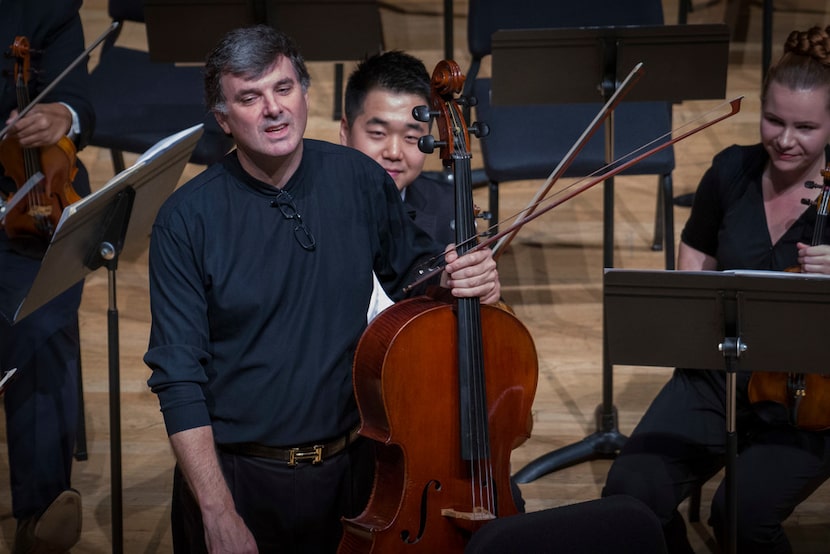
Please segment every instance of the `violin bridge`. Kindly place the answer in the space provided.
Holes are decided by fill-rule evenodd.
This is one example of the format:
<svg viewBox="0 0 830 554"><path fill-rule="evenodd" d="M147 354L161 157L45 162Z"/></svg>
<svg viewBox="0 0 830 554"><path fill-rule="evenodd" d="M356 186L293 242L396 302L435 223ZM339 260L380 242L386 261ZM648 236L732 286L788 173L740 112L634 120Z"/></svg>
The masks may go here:
<svg viewBox="0 0 830 554"><path fill-rule="evenodd" d="M43 217L47 218L51 216L52 212L52 205L34 205L28 210L28 215L34 218Z"/></svg>

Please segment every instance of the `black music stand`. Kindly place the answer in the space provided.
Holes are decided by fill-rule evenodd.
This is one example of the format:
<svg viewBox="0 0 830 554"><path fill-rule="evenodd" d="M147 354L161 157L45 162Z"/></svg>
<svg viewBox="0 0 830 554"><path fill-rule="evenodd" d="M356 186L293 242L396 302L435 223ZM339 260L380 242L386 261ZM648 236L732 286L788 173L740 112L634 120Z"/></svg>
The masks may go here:
<svg viewBox="0 0 830 554"><path fill-rule="evenodd" d="M604 335L610 362L616 364L695 368L726 371L726 444L727 552L736 553L737 491L734 470L738 453L736 426L736 371L780 371L782 367L796 368L805 373L826 373L825 359L807 345L821 345L830 321L830 276L774 272L740 271L729 272L647 271L606 269L604 277ZM797 320L804 325L792 325Z"/></svg>
<svg viewBox="0 0 830 554"><path fill-rule="evenodd" d="M643 63L644 75L622 101L675 101L725 97L728 58L729 30L724 24L704 25L592 27L577 28L501 30L493 34L492 75L492 101L493 105L596 102L606 102L613 95L621 79L638 63ZM517 472L514 478L520 483L530 482L552 471L588 460L615 456L626 439L618 430L616 409L613 404L613 371L603 346L603 385L602 402L596 410L597 431L581 441L541 456ZM614 190L612 176L603 182L603 267L613 267L614 229ZM612 111L605 125L605 154L607 164L614 160L614 116ZM515 82L523 82L522 88L514 86ZM670 208L671 199L664 199Z"/></svg>
<svg viewBox="0 0 830 554"><path fill-rule="evenodd" d="M333 120L339 121L342 113L343 79L343 63L339 60L359 60L384 48L379 0L175 0L143 0L149 52L152 61L204 63L207 55L226 32L238 27L264 23L288 34L295 40L306 61L335 61Z"/></svg>
<svg viewBox="0 0 830 554"><path fill-rule="evenodd" d="M87 274L103 266L107 267L109 293L108 324L109 398L110 418L111 488L111 507L113 552L120 554L123 550L123 528L121 462L120 383L118 316L116 304L116 270L119 257L131 259L142 253L147 246L153 221L160 206L175 188L187 162L203 130L200 124L161 141L141 156L134 165L115 176L103 188L67 207L64 211L30 290L17 309L14 319L16 323L53 298L84 278Z"/></svg>

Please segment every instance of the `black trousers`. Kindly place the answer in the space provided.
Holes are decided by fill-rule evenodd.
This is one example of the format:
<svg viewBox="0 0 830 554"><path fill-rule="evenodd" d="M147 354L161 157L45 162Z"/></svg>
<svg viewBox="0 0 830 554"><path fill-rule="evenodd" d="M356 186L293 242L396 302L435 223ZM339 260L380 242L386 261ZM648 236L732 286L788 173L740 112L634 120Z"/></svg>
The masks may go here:
<svg viewBox="0 0 830 554"><path fill-rule="evenodd" d="M626 494L636 497L652 508L663 525L669 553L693 552L686 537L685 523L676 508L699 483L712 477L725 464L725 377L723 372L678 369L653 402L633 432L609 471L603 495ZM802 431L786 424L771 424L761 419L749 404L746 394L747 374L738 374L737 429L739 437L739 457L736 465L738 526L737 533L738 551L755 554L768 553L790 553L792 549L781 524L799 503L805 499L830 476L830 433ZM718 539L722 541L726 533L725 486L721 483L713 499L710 522Z"/></svg>
<svg viewBox="0 0 830 554"><path fill-rule="evenodd" d="M77 311L81 302L83 283L74 285L17 323L12 325L16 309L28 293L41 265L41 260L18 254L4 232L0 229L0 370L19 369L3 395L13 514L19 520L39 516L59 494L69 488L78 420L78 385L80 361L80 341ZM74 187L81 196L89 193L88 173L80 162Z"/></svg>
<svg viewBox="0 0 830 554"><path fill-rule="evenodd" d="M218 454L225 478L230 488L238 512L254 536L260 553L336 553L342 533L341 517L354 517L362 511L368 500L374 477L374 444L366 439L360 438L343 452L315 465L304 461L292 467L285 462L262 458L245 457L222 452ZM199 509L178 467L175 471L171 519L174 553L206 553L204 530Z"/></svg>
<svg viewBox="0 0 830 554"><path fill-rule="evenodd" d="M475 532L465 550L465 554L547 554L552 552L574 554L666 554L666 549L660 524L653 512L641 502L633 498L620 495L535 512L496 519Z"/></svg>

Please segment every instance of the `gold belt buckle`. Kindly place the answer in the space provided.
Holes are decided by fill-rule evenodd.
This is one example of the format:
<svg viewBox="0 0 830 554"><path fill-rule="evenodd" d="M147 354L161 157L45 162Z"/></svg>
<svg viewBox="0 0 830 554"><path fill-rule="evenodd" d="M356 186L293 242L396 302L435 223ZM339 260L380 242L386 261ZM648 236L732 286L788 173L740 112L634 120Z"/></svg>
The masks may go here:
<svg viewBox="0 0 830 554"><path fill-rule="evenodd" d="M303 461L309 459L314 465L322 462L323 445L314 445L312 450L302 450L298 448L293 448L289 449L289 455L288 466L295 466L298 461Z"/></svg>

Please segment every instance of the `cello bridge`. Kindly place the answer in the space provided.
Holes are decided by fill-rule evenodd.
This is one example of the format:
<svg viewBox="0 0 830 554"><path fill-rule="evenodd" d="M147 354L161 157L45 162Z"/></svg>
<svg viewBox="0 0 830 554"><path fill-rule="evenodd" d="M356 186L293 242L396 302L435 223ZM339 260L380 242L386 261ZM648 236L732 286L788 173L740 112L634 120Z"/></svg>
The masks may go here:
<svg viewBox="0 0 830 554"><path fill-rule="evenodd" d="M471 512L464 512L449 508L443 509L441 511L442 516L450 518L472 521L487 521L497 518L490 511L484 508L477 507Z"/></svg>

